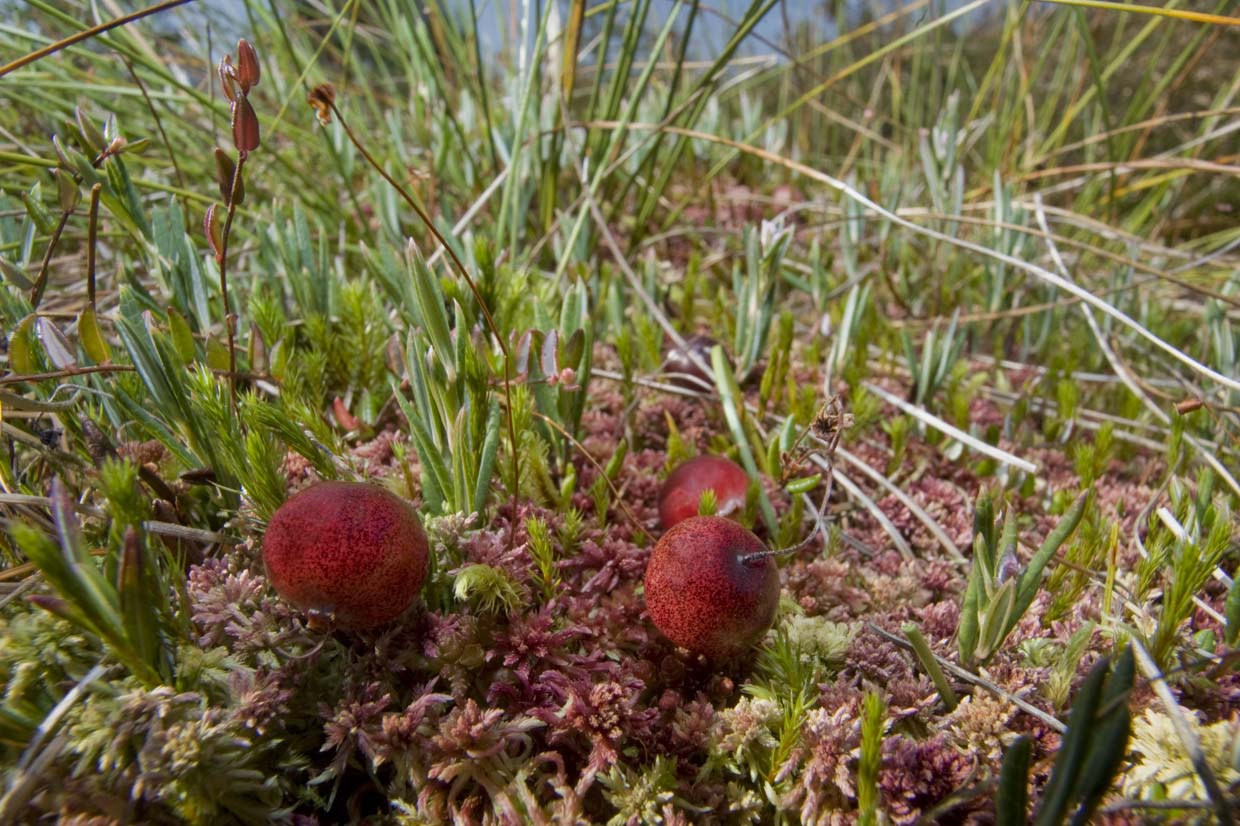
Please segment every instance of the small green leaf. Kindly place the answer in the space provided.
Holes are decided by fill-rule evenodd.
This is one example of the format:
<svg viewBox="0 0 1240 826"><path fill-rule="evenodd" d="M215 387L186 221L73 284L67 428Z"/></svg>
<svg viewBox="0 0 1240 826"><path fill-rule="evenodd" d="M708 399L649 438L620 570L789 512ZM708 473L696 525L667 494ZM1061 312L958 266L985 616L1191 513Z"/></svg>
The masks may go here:
<svg viewBox="0 0 1240 826"><path fill-rule="evenodd" d="M982 570L975 555L961 610L957 633L959 654L961 664L967 667L973 665L979 634L979 603L981 599L981 586Z"/></svg>
<svg viewBox="0 0 1240 826"><path fill-rule="evenodd" d="M1086 826L1098 805L1113 783L1126 755L1131 729L1131 717L1128 702L1135 674L1135 661L1131 645L1120 656L1108 680L1098 709L1102 717L1097 724L1084 765L1075 785L1076 794L1082 801L1072 820L1073 826Z"/></svg>
<svg viewBox="0 0 1240 826"><path fill-rule="evenodd" d="M230 366L229 354L227 346L213 338L208 338L206 342L206 360L207 366L214 370L221 371L227 371Z"/></svg>
<svg viewBox="0 0 1240 826"><path fill-rule="evenodd" d="M858 826L874 826L878 823L879 793L879 779L882 760L882 746L885 727L886 706L881 694L877 690L868 692L863 699L860 754L858 768L857 794L859 813Z"/></svg>
<svg viewBox="0 0 1240 826"><path fill-rule="evenodd" d="M484 510L494 471L495 461L501 437L501 412L497 401L492 401L488 414L485 435L478 465L478 470L472 502L474 512L480 513ZM566 475L564 482L570 481Z"/></svg>
<svg viewBox="0 0 1240 826"><path fill-rule="evenodd" d="M75 209L80 200L81 194L77 183L70 174L62 170L56 170L54 174L57 180L59 204L63 213L69 213Z"/></svg>
<svg viewBox="0 0 1240 826"><path fill-rule="evenodd" d="M798 478L790 481L786 484L785 488L789 494L796 495L804 494L814 490L819 486L822 480L822 473L816 473L812 475Z"/></svg>
<svg viewBox="0 0 1240 826"><path fill-rule="evenodd" d="M710 352L716 387L719 393L724 415L739 450L741 462L752 479L756 480L760 476L744 425L743 416L743 395L736 381L733 370L721 346L715 345ZM778 522L772 505L763 487L758 485L758 505L768 531L773 535L778 532Z"/></svg>
<svg viewBox="0 0 1240 826"><path fill-rule="evenodd" d="M34 354L32 330L36 319L35 315L29 315L20 322L9 339L9 366L17 375L29 375L35 373L39 368Z"/></svg>
<svg viewBox="0 0 1240 826"><path fill-rule="evenodd" d="M114 154L118 155L123 154L134 154L141 155L148 149L151 144L151 139L144 137L125 142L122 146L117 149Z"/></svg>
<svg viewBox="0 0 1240 826"><path fill-rule="evenodd" d="M77 323L80 342L85 353L96 363L108 363L111 359L110 348L103 336L94 309L86 306L79 315Z"/></svg>
<svg viewBox="0 0 1240 826"><path fill-rule="evenodd" d="M80 627L91 629L90 621L73 604L62 598L48 594L36 594L27 598L30 603L56 616Z"/></svg>
<svg viewBox="0 0 1240 826"><path fill-rule="evenodd" d="M79 106L74 110L77 127L84 144L97 154L103 152L108 143L103 133L90 119Z"/></svg>
<svg viewBox="0 0 1240 826"><path fill-rule="evenodd" d="M25 291L31 290L34 286L34 282L30 281L22 271L12 264L0 257L0 277L9 282L20 290Z"/></svg>
<svg viewBox="0 0 1240 826"><path fill-rule="evenodd" d="M1019 588L1011 626L1019 621L1033 601L1040 587L1043 571L1061 545L1075 530L1082 518L1090 499L1090 489L1081 492L1036 553L1019 579Z"/></svg>
<svg viewBox="0 0 1240 826"><path fill-rule="evenodd" d="M983 492L979 496L975 506L974 523L974 535L981 539L983 547L993 556L997 558L996 548L994 512L994 504L992 495L988 492Z"/></svg>
<svg viewBox="0 0 1240 826"><path fill-rule="evenodd" d="M903 624L902 629L913 648L914 652L924 669L931 678L945 706L949 712L955 709L959 703L959 699L935 657L932 650L917 626L911 622Z"/></svg>
<svg viewBox="0 0 1240 826"><path fill-rule="evenodd" d="M408 247L409 274L413 281L418 313L437 357L444 366L450 383L456 374L455 353L451 339L450 324L439 279L435 274L430 271L416 245L410 243Z"/></svg>
<svg viewBox="0 0 1240 826"><path fill-rule="evenodd" d="M1016 597L1016 588L1014 580L1007 580L991 596L980 612L980 625L977 657L984 662L997 653L1014 623L1012 619Z"/></svg>
<svg viewBox="0 0 1240 826"><path fill-rule="evenodd" d="M393 382L394 397L409 423L411 429L415 449L421 465L422 498L426 509L433 513L441 513L448 494L452 489L449 470L444 461L444 453L431 437L422 418L411 403L405 398L399 387Z"/></svg>
<svg viewBox="0 0 1240 826"><path fill-rule="evenodd" d="M560 365L575 368L579 365L581 358L584 353L585 337L583 330L577 329L566 339L561 339L558 361Z"/></svg>
<svg viewBox="0 0 1240 826"><path fill-rule="evenodd" d="M615 451L605 467L605 474L608 479L614 481L618 476L629 448L629 443L627 439L622 439L615 445Z"/></svg>
<svg viewBox="0 0 1240 826"><path fill-rule="evenodd" d="M49 236L53 231L56 223L41 202L41 184L37 183L27 192L23 192L21 196L28 215L40 233Z"/></svg>
<svg viewBox="0 0 1240 826"><path fill-rule="evenodd" d="M167 317L173 346L177 356L185 366L190 364L196 356L196 349L193 334L187 320L173 308L168 308Z"/></svg>

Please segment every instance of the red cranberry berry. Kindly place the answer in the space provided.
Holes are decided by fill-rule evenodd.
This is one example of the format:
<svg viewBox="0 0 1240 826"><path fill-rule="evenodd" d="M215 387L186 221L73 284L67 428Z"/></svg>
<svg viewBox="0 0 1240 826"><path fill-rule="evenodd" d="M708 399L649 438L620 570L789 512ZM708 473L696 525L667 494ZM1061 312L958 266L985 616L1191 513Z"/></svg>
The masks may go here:
<svg viewBox="0 0 1240 826"><path fill-rule="evenodd" d="M428 574L428 540L413 505L390 491L372 484L333 481L319 483L292 496L271 517L262 543L263 557L268 579L283 598L300 609L330 614L339 628L366 629L385 624L403 613L418 595Z"/></svg>
<svg viewBox="0 0 1240 826"><path fill-rule="evenodd" d="M712 455L702 455L686 461L675 469L664 482L660 493L658 505L661 524L666 529L689 517L698 515L701 496L708 489L714 491L717 515L725 516L744 507L749 478L743 468L726 458Z"/></svg>
<svg viewBox="0 0 1240 826"><path fill-rule="evenodd" d="M715 660L744 653L762 638L774 620L779 598L779 578L776 563L758 537L733 521L715 516L697 516L684 520L665 533L654 547L645 577L645 600L652 622L675 644Z"/></svg>

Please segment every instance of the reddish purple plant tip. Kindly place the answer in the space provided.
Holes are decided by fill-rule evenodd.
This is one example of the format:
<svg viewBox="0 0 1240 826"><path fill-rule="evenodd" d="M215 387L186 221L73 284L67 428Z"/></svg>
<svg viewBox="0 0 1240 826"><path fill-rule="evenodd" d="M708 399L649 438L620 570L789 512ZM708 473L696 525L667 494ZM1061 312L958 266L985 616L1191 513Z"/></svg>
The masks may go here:
<svg viewBox="0 0 1240 826"><path fill-rule="evenodd" d="M388 623L402 613L413 603L428 575L428 540L415 510L406 500L380 487L358 482L321 482L291 497L273 514L263 540L263 557L268 579L281 597L300 609L331 614L340 628L365 629Z"/></svg>
<svg viewBox="0 0 1240 826"><path fill-rule="evenodd" d="M748 555L767 551L761 540L739 524L718 516L697 516L684 520L663 535L654 548L645 577L645 598L648 612L657 628L675 644L715 660L744 653L763 637L772 624L779 600L779 575L773 558L744 559Z"/></svg>
<svg viewBox="0 0 1240 826"><path fill-rule="evenodd" d="M679 466L669 475L660 492L658 506L661 525L667 529L690 517L698 515L699 505L702 494L707 490L714 490L717 515L725 516L743 508L750 479L744 469L730 460L720 456L704 455L688 460Z"/></svg>

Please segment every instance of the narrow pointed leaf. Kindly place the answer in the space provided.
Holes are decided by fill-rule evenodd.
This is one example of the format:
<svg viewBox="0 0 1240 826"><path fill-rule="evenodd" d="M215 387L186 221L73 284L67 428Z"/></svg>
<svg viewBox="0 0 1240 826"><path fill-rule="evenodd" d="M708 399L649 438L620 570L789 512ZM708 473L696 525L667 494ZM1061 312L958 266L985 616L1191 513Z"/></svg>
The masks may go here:
<svg viewBox="0 0 1240 826"><path fill-rule="evenodd" d="M41 202L41 186L37 182L29 192L23 192L21 196L28 215L41 234L51 235L56 223Z"/></svg>
<svg viewBox="0 0 1240 826"><path fill-rule="evenodd" d="M18 289L27 292L33 288L34 283L28 279L20 269L2 258L0 258L0 277L16 286Z"/></svg>
<svg viewBox="0 0 1240 826"><path fill-rule="evenodd" d="M962 665L969 667L974 661L979 634L979 609L981 569L975 556L961 610L957 633L959 657Z"/></svg>
<svg viewBox="0 0 1240 826"><path fill-rule="evenodd" d="M410 275L413 279L414 291L418 306L418 312L432 346L448 373L450 382L456 373L455 354L451 339L450 324L439 279L430 271L416 247L410 244L408 250L410 265Z"/></svg>
<svg viewBox="0 0 1240 826"><path fill-rule="evenodd" d="M194 337L186 318L170 306L167 311L167 318L174 351L183 365L188 365L193 361L196 355Z"/></svg>
<svg viewBox="0 0 1240 826"><path fill-rule="evenodd" d="M214 338L208 338L206 342L206 363L209 368L218 371L226 371L230 368L230 363L227 346Z"/></svg>
<svg viewBox="0 0 1240 826"><path fill-rule="evenodd" d="M1032 742L1028 736L1021 735L1010 744L1005 752L999 778L999 785L996 800L995 826L1028 826L1028 793L1029 771L1032 748Z"/></svg>
<svg viewBox="0 0 1240 826"><path fill-rule="evenodd" d="M566 339L561 342L558 355L558 363L565 366L575 368L579 366L584 351L585 337L583 329L578 328Z"/></svg>
<svg viewBox="0 0 1240 826"><path fill-rule="evenodd" d="M66 213L71 212L75 209L80 200L81 195L79 187L70 174L62 170L56 170L55 175L57 183L59 203L62 211Z"/></svg>
<svg viewBox="0 0 1240 826"><path fill-rule="evenodd" d="M1058 549L1077 527L1084 515L1091 491L1085 490L1079 494L1077 498L1032 558L1019 580L1019 587L1014 616L1018 622L1035 598L1041 584L1042 573Z"/></svg>
<svg viewBox="0 0 1240 826"><path fill-rule="evenodd" d="M1240 577L1235 577L1225 600L1225 616L1226 620L1225 639L1228 646L1235 646L1240 637Z"/></svg>
<svg viewBox="0 0 1240 826"><path fill-rule="evenodd" d="M737 383L731 366L721 346L717 345L711 350L711 359L716 386L719 392L724 414L740 453L741 462L752 480L758 479L759 473L742 419L742 409L743 395ZM769 532L774 536L778 530L778 522L772 505L763 487L758 486L758 500L763 520Z"/></svg>
<svg viewBox="0 0 1240 826"><path fill-rule="evenodd" d="M90 558L83 545L80 525L74 507L74 500L58 476L52 480L50 495L52 506L52 516L63 557L69 563L81 563L90 562Z"/></svg>
<svg viewBox="0 0 1240 826"><path fill-rule="evenodd" d="M89 621L85 617L74 605L59 597L48 594L37 594L26 597L28 602L61 618L81 627L90 627Z"/></svg>
<svg viewBox="0 0 1240 826"><path fill-rule="evenodd" d="M1081 802L1072 820L1073 826L1085 826L1114 782L1126 755L1131 731L1131 715L1128 702L1135 674L1135 659L1130 645L1119 657L1108 680L1098 708L1102 718L1097 724L1084 765L1076 783L1076 793Z"/></svg>
<svg viewBox="0 0 1240 826"><path fill-rule="evenodd" d="M482 513L485 507L494 471L495 461L501 438L501 412L497 402L492 401L488 414L486 432L481 451L472 502L474 512Z"/></svg>
<svg viewBox="0 0 1240 826"><path fill-rule="evenodd" d="M1050 778L1044 790L1035 826L1058 826L1063 820L1071 803L1078 774L1083 767L1091 741L1096 735L1095 717L1109 665L1109 658L1103 658L1094 665L1078 691Z"/></svg>
<svg viewBox="0 0 1240 826"><path fill-rule="evenodd" d="M80 107L75 107L75 119L78 130L85 144L96 154L101 153L106 147L108 142L104 135L83 111Z"/></svg>
<svg viewBox="0 0 1240 826"><path fill-rule="evenodd" d="M157 619L155 612L156 601L150 591L146 560L147 552L138 531L130 525L125 532L117 575L117 585L122 621L126 636L143 661L154 666L157 660L158 648Z"/></svg>

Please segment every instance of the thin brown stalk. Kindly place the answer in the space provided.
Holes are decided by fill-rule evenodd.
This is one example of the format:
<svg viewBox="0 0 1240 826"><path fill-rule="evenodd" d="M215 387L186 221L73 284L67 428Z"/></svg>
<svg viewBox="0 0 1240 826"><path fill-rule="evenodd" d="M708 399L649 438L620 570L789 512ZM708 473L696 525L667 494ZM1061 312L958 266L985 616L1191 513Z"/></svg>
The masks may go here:
<svg viewBox="0 0 1240 826"><path fill-rule="evenodd" d="M550 417L538 411L533 411L533 415L541 420L565 438L592 466L598 473L610 490L614 501L620 508L625 517L638 532L641 537L649 534L625 502L621 491L617 489L614 483L607 475L604 467L567 429Z"/></svg>
<svg viewBox="0 0 1240 826"><path fill-rule="evenodd" d="M513 459L511 500L513 516L508 538L510 548L515 544L518 506L520 457L511 398L512 367L509 347L490 312L478 286L449 242L436 226L430 216L399 182L395 180L369 152L351 128L333 101L324 101L332 113L339 121L347 137L371 167L375 169L414 211L445 252L456 270L466 283L471 292L490 331L496 340L503 356L504 373L503 382L506 407L506 422Z"/></svg>
<svg viewBox="0 0 1240 826"><path fill-rule="evenodd" d="M87 40L111 30L151 15L192 2L192 0L168 0L164 2L105 22L55 42L43 48L27 54L0 67L0 77L58 52L77 43Z"/></svg>
<svg viewBox="0 0 1240 826"><path fill-rule="evenodd" d="M1088 172L1113 172L1117 174L1126 174L1139 170L1189 170L1204 173L1234 177L1240 176L1240 167L1223 163L1193 159L1155 158L1148 158L1113 162L1100 162L1069 165L1031 171L1010 179L1014 183Z"/></svg>
<svg viewBox="0 0 1240 826"><path fill-rule="evenodd" d="M73 209L62 211L58 224L54 230L40 265L40 269L31 293L30 300L33 309L37 310L45 290L48 278L50 261L55 249L58 245L60 239L68 220L73 213Z"/></svg>
<svg viewBox="0 0 1240 826"><path fill-rule="evenodd" d="M177 158L178 153L174 150L162 123L162 119L147 91L145 85L137 73L131 61L124 54L118 54L122 60L143 97L156 125L174 168L179 188L184 190L188 188ZM188 215L186 219L187 223L186 227L188 231Z"/></svg>
<svg viewBox="0 0 1240 826"><path fill-rule="evenodd" d="M234 341L234 321L231 308L226 272L227 268L227 257L230 232L236 210L236 195L242 179L242 171L249 153L240 151L228 195L227 212L221 238L221 247L218 259L221 289L224 308L229 360L229 378L230 394L234 408L237 402L236 387L236 359Z"/></svg>
<svg viewBox="0 0 1240 826"><path fill-rule="evenodd" d="M119 364L107 364L105 365L89 365L35 374L21 375L8 374L0 377L0 386L19 383L31 383L99 373L133 372L135 368L131 365Z"/></svg>

